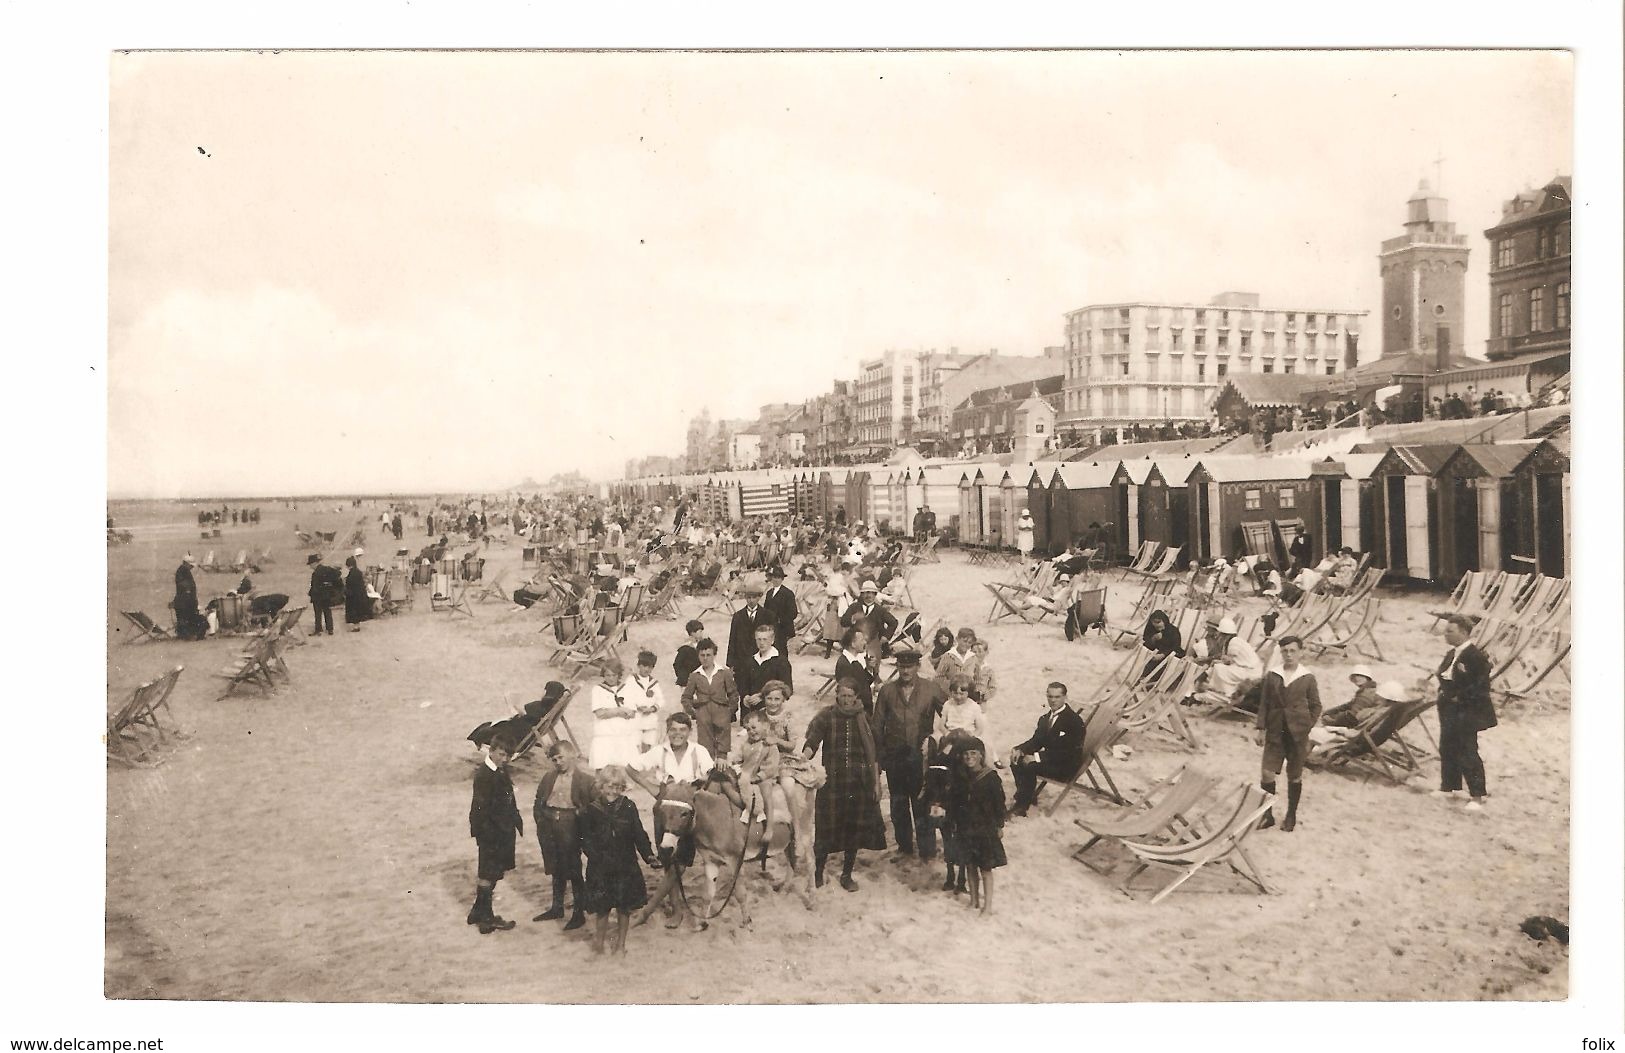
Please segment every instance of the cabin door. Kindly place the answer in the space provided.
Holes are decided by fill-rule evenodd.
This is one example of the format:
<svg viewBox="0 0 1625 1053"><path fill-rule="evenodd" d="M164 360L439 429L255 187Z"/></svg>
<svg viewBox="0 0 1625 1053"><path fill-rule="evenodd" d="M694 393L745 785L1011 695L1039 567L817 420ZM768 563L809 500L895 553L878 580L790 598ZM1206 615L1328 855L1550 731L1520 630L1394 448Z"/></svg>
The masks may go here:
<svg viewBox="0 0 1625 1053"><path fill-rule="evenodd" d="M1500 488L1499 481L1491 479L1476 480L1477 494L1479 569L1490 574L1502 570Z"/></svg>
<svg viewBox="0 0 1625 1053"><path fill-rule="evenodd" d="M1404 508L1408 574L1411 578L1426 581L1433 579L1433 571L1429 541L1429 530L1428 479L1424 476L1405 476L1404 481L1405 502Z"/></svg>

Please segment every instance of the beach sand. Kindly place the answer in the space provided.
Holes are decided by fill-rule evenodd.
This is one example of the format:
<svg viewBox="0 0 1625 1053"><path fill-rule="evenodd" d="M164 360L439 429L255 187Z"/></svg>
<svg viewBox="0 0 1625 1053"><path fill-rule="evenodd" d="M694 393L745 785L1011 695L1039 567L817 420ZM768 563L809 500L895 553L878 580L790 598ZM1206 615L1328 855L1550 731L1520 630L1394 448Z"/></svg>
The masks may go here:
<svg viewBox="0 0 1625 1053"><path fill-rule="evenodd" d="M753 922L747 929L732 907L704 933L670 932L657 923L632 932L628 964L594 958L581 934L528 921L550 898L528 814L545 758L533 753L511 767L526 826L517 870L498 886L495 907L519 927L483 937L463 921L472 899L475 852L466 824L475 753L464 736L541 694L553 639L542 617L495 602L475 607L476 617L432 612L423 588L412 611L346 634L312 640L287 654L293 682L262 698L250 687L221 702L215 672L239 646L237 639L122 645L129 633L118 611L142 609L169 625L173 572L182 554L270 547L278 560L254 577L261 592L284 591L302 605L309 578L292 527L339 531L339 546L364 515L370 562L386 562L398 543L378 532L378 507L294 511L264 500L264 522L199 540L189 505L150 503L113 509L135 542L108 549L108 706L178 662L187 666L170 704L188 739L157 769L108 768L106 995L117 998L404 1002L731 1003L1061 1001L1564 999L1567 994L1567 952L1523 937L1517 925L1529 915L1569 915L1569 683L1557 673L1534 703L1503 710L1501 726L1480 736L1493 798L1482 819L1435 799L1436 762L1404 788L1318 772L1307 775L1298 831L1259 830L1246 845L1279 894L1262 896L1221 867L1208 869L1155 907L1117 891L1116 883L1070 859L1083 837L1071 818L1101 807L1076 794L1053 816L1015 820L1004 831L1010 866L997 872L997 916L981 919L941 889L942 867L862 853L855 895L829 884L810 910L747 868ZM952 551L913 577L924 620L971 626L991 640L1001 691L988 713L992 741L1002 752L1031 733L1050 679L1089 691L1124 657L1095 634L1069 645L1058 624L985 626L989 597L980 584L1009 572L967 565ZM1189 762L1238 784L1256 779L1258 752L1245 725L1199 721L1205 748L1196 754L1147 738L1111 770L1126 792ZM1444 653L1427 612L1442 596L1385 589L1378 675L1412 680ZM654 649L666 687L682 621L639 621L622 653ZM1360 660L1333 655L1313 662L1329 707L1348 698L1346 673ZM201 602L234 587L238 575L197 572ZM1111 575L1110 613L1125 618L1138 588ZM794 660L802 695L831 663L809 655ZM519 542L488 551L487 577L520 562ZM579 699L567 717L584 742L593 720ZM404 542L414 553L429 539L409 520ZM713 612L706 627L724 641L727 619Z"/></svg>

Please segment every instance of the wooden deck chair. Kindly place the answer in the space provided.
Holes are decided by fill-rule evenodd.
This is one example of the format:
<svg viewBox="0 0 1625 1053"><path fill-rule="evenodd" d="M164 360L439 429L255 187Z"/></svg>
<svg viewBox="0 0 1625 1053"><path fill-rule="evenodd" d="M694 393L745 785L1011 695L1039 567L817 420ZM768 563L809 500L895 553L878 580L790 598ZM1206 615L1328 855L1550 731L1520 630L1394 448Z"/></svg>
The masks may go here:
<svg viewBox="0 0 1625 1053"><path fill-rule="evenodd" d="M1138 636L1143 630L1146 621L1153 610L1166 604L1170 599L1175 582L1171 579L1153 579L1147 581L1144 589L1135 602L1135 606L1123 626L1113 634L1114 647L1127 635Z"/></svg>
<svg viewBox="0 0 1625 1053"><path fill-rule="evenodd" d="M230 565L230 569L235 572L240 572L248 569L248 553L247 549L240 549L235 558Z"/></svg>
<svg viewBox="0 0 1625 1053"><path fill-rule="evenodd" d="M623 612L622 619L623 624L629 624L639 618L646 593L646 586L641 582L628 587L620 605Z"/></svg>
<svg viewBox="0 0 1625 1053"><path fill-rule="evenodd" d="M1385 661L1373 628L1380 620L1381 600L1369 594L1357 605L1358 613L1353 627L1345 631L1336 627L1334 619L1322 628L1322 635L1304 639L1305 648L1313 648L1317 655L1323 655L1329 650L1339 650L1346 654L1351 650L1363 655ZM1369 643L1369 650L1356 646L1361 639Z"/></svg>
<svg viewBox="0 0 1625 1053"><path fill-rule="evenodd" d="M1140 548L1134 558L1127 566L1123 567L1121 577L1125 579L1130 573L1147 574L1156 563L1157 557L1162 548L1162 542L1146 540L1141 542Z"/></svg>
<svg viewBox="0 0 1625 1053"><path fill-rule="evenodd" d="M1085 856L1100 842L1130 839L1144 842L1169 840L1194 829L1190 816L1220 785L1219 778L1182 766L1171 775L1148 788L1139 800L1128 804L1109 816L1075 818L1073 822L1090 835L1089 840L1072 853L1072 858L1098 873L1107 874L1110 868L1100 867Z"/></svg>
<svg viewBox="0 0 1625 1053"><path fill-rule="evenodd" d="M391 568L386 573L383 587L380 591L382 596L382 601L379 606L384 614L396 614L413 606L413 590L411 586L409 573L397 568Z"/></svg>
<svg viewBox="0 0 1625 1053"><path fill-rule="evenodd" d="M264 694L272 694L277 690L273 671L278 660L275 653L274 637L254 637L248 646L217 672L216 676L228 681L218 700L222 700L234 693L237 688L246 684L251 684L261 689Z"/></svg>
<svg viewBox="0 0 1625 1053"><path fill-rule="evenodd" d="M337 531L315 531L316 538L325 543L329 544L333 544L336 539Z"/></svg>
<svg viewBox="0 0 1625 1053"><path fill-rule="evenodd" d="M596 635L579 648L566 650L559 660L558 666L573 676L579 676L588 668L602 669L611 658L620 660L617 643L624 641L623 628L619 623L618 612L615 608L602 608L596 623Z"/></svg>
<svg viewBox="0 0 1625 1053"><path fill-rule="evenodd" d="M1022 594L1007 594L1003 589L1009 588L998 583L984 583L984 587L993 595L994 602L987 619L987 624L995 624L1009 618L1014 618L1025 624L1033 624L1036 612L1023 606L1021 601L1026 597Z"/></svg>
<svg viewBox="0 0 1625 1053"><path fill-rule="evenodd" d="M443 570L437 570L433 576L430 599L431 611L440 612L460 612L471 617L475 617L468 596L468 586Z"/></svg>
<svg viewBox="0 0 1625 1053"><path fill-rule="evenodd" d="M1486 597L1491 591L1492 585L1497 586L1506 573L1492 574L1479 571L1465 571L1443 607L1429 611L1434 620L1429 629L1434 632L1441 620L1456 614L1471 615L1482 614Z"/></svg>
<svg viewBox="0 0 1625 1053"><path fill-rule="evenodd" d="M1226 801L1215 810L1226 818L1206 832L1198 832L1206 822L1201 821L1188 833L1163 843L1125 837L1121 842L1136 858L1136 864L1122 884L1121 889L1132 898L1132 882L1141 874L1154 869L1176 873L1176 878L1153 896L1150 902L1154 906L1208 865L1223 862L1235 873L1267 895L1275 893L1260 869L1244 852L1243 842L1273 804L1274 796L1247 782L1241 786L1232 804Z"/></svg>
<svg viewBox="0 0 1625 1053"><path fill-rule="evenodd" d="M1138 741L1147 735L1160 732L1190 749L1200 749L1200 740L1181 712L1181 700L1191 693L1199 667L1196 662L1171 656L1163 665L1163 669L1154 677L1152 689L1143 693L1135 692L1119 718L1123 738Z"/></svg>
<svg viewBox="0 0 1625 1053"><path fill-rule="evenodd" d="M1533 581L1534 574L1509 574L1504 575L1493 596L1489 597L1483 609L1480 613L1482 617L1502 619L1515 615L1518 601Z"/></svg>
<svg viewBox="0 0 1625 1053"><path fill-rule="evenodd" d="M265 547L256 554L253 558L253 562L262 565L272 564L276 562L275 558L269 547Z"/></svg>
<svg viewBox="0 0 1625 1053"><path fill-rule="evenodd" d="M151 767L162 761L164 749L182 734L173 726L167 701L185 666L177 665L174 669L137 687L128 700L109 716L106 735L107 757L133 767Z"/></svg>
<svg viewBox="0 0 1625 1053"><path fill-rule="evenodd" d="M929 536L921 543L911 547L907 555L907 562L914 565L925 563L940 563L940 555L936 552L937 546L941 539L939 535L934 534Z"/></svg>
<svg viewBox="0 0 1625 1053"><path fill-rule="evenodd" d="M1413 701L1387 704L1374 711L1346 736L1312 749L1307 758L1309 767L1334 772L1363 774L1365 782L1378 775L1399 786L1420 771L1421 765L1431 754L1408 742L1401 733L1413 722L1419 722L1423 714L1434 705L1434 699L1424 698Z"/></svg>
<svg viewBox="0 0 1625 1053"><path fill-rule="evenodd" d="M503 568L487 581L482 580L474 591L473 601L479 603L488 602L494 598L504 603L511 602L511 595L505 585L509 572L507 568Z"/></svg>
<svg viewBox="0 0 1625 1053"><path fill-rule="evenodd" d="M121 616L129 622L137 630L136 634L124 640L127 645L146 640L173 640L172 630L158 624L142 611L120 611Z"/></svg>
<svg viewBox="0 0 1625 1053"><path fill-rule="evenodd" d="M1492 683L1501 682L1497 689L1508 701L1528 698L1555 669L1567 673L1566 662L1571 652L1572 642L1567 631L1549 628L1533 633L1521 654L1492 677Z"/></svg>
<svg viewBox="0 0 1625 1053"><path fill-rule="evenodd" d="M553 615L551 625L557 646L548 659L548 664L558 665L564 655L572 650L585 647L597 637L597 615L589 608L586 615L561 613Z"/></svg>
<svg viewBox="0 0 1625 1053"><path fill-rule="evenodd" d="M541 551L539 546L523 546L521 550L521 569L539 569L541 565Z"/></svg>
<svg viewBox="0 0 1625 1053"><path fill-rule="evenodd" d="M1165 549L1148 570L1138 570L1131 566L1123 569L1125 578L1132 574L1155 578L1164 576L1174 571L1178 559L1182 551L1182 547L1177 546Z"/></svg>
<svg viewBox="0 0 1625 1053"><path fill-rule="evenodd" d="M1037 779L1040 792L1047 786L1059 785L1060 791L1043 811L1045 815L1053 815L1068 795L1076 789L1109 799L1117 803L1124 803L1124 798L1118 790L1104 761L1108 752L1121 736L1122 732L1119 722L1119 711L1110 706L1097 706L1085 721L1082 749L1082 761L1076 773L1069 779L1054 779L1042 776Z"/></svg>
<svg viewBox="0 0 1625 1053"><path fill-rule="evenodd" d="M1107 604L1108 590L1106 586L1101 585L1081 591L1071 606L1071 616L1076 629L1076 640L1081 642L1090 629L1098 630L1103 637L1108 637L1107 614Z"/></svg>
<svg viewBox="0 0 1625 1053"><path fill-rule="evenodd" d="M663 588L651 595L642 605L644 616L650 618L657 616L673 619L680 617L680 584L677 575L673 574Z"/></svg>
<svg viewBox="0 0 1625 1053"><path fill-rule="evenodd" d="M565 739L579 746L563 716L576 692L575 686L568 686L562 695L518 741L510 755L515 760L538 745L548 745L561 740L556 729L563 728ZM525 712L521 709L516 715L523 716Z"/></svg>
<svg viewBox="0 0 1625 1053"><path fill-rule="evenodd" d="M211 549L207 553L203 560L198 565L199 569L212 573L222 573L227 572L229 568L219 563L216 556L215 550Z"/></svg>

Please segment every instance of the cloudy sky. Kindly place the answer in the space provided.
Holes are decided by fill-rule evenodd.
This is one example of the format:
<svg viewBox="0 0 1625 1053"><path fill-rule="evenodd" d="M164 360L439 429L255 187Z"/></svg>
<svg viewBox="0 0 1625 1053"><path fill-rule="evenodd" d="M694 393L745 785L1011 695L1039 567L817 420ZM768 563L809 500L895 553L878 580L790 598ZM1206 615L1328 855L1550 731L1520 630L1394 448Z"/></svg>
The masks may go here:
<svg viewBox="0 0 1625 1053"><path fill-rule="evenodd" d="M809 398L889 346L1033 353L1061 341L1062 313L1084 304L1131 299L1204 301L1220 290L1247 289L1276 304L1378 310L1377 243L1400 232L1405 200L1441 156L1444 193L1472 246L1466 348L1481 355L1488 313L1483 229L1497 221L1501 199L1572 168L1571 60L1559 52L1282 53L913 53L785 54L193 53L114 56L110 136L109 491L114 495L490 489L572 468L610 477L633 455L679 452L689 415L750 416L761 403ZM1369 324L1365 355L1381 350Z"/></svg>

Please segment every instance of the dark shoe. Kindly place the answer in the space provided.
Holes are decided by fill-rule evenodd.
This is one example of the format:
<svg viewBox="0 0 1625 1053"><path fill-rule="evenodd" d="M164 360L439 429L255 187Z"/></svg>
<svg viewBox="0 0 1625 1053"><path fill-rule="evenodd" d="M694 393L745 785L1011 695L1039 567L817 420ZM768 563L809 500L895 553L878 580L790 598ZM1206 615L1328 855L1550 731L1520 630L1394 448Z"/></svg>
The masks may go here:
<svg viewBox="0 0 1625 1053"><path fill-rule="evenodd" d="M956 881L953 875L949 873L941 887L943 892L951 892L955 887Z"/></svg>
<svg viewBox="0 0 1625 1053"><path fill-rule="evenodd" d="M1024 805L1013 809L1008 815L1012 818L1024 818L1028 817L1028 807Z"/></svg>
<svg viewBox="0 0 1625 1053"><path fill-rule="evenodd" d="M489 919L487 923L495 929L506 931L514 929L517 926L515 922L493 914ZM482 925L482 932L485 931Z"/></svg>
<svg viewBox="0 0 1625 1053"><path fill-rule="evenodd" d="M1275 827L1276 823L1272 810L1266 812L1264 817L1259 825L1259 829Z"/></svg>
<svg viewBox="0 0 1625 1053"><path fill-rule="evenodd" d="M1288 814L1281 824L1279 829L1283 832L1293 832L1295 828L1296 822L1295 816Z"/></svg>
<svg viewBox="0 0 1625 1053"><path fill-rule="evenodd" d="M853 878L848 875L843 875L839 880L842 888L849 892L853 892L857 891L859 887Z"/></svg>
<svg viewBox="0 0 1625 1053"><path fill-rule="evenodd" d="M572 931L584 927L585 923L585 916L579 909L572 914L570 919L563 927L563 931Z"/></svg>
<svg viewBox="0 0 1625 1053"><path fill-rule="evenodd" d="M561 906L555 906L542 913L537 915L533 918L533 922L542 922L562 919L565 915Z"/></svg>

